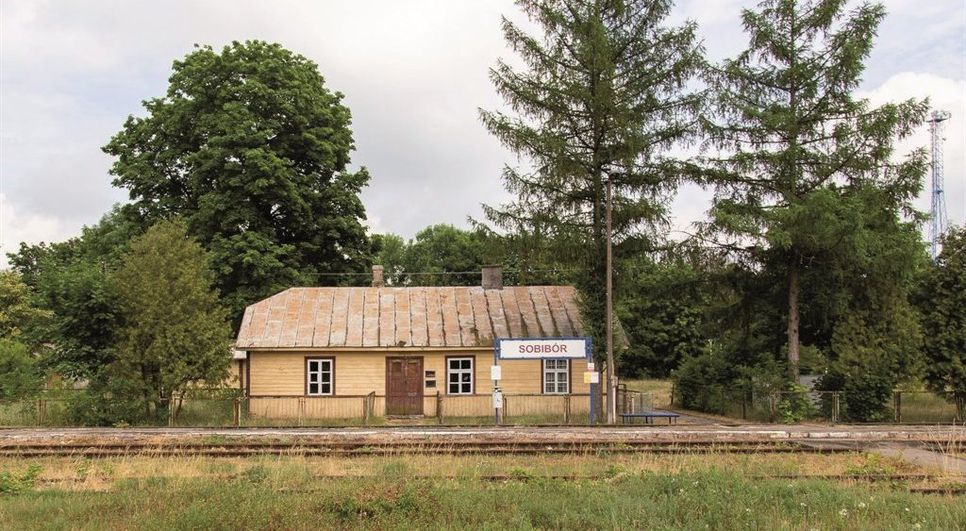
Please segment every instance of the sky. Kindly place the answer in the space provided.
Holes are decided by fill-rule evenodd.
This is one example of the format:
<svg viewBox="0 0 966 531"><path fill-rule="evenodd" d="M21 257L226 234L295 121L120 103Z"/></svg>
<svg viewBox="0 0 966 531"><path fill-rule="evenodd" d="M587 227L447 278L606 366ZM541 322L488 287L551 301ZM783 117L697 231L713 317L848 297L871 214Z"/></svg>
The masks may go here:
<svg viewBox="0 0 966 531"><path fill-rule="evenodd" d="M508 199L500 180L502 165L518 161L481 127L477 109L497 109L503 105L488 79L488 70L500 58L514 60L500 33L500 15L524 21L516 5L506 0L309 1L199 0L193 1L89 0L81 1L3 0L0 4L0 269L6 267L6 253L16 250L20 242L61 241L80 234L82 226L94 224L115 203L127 200L126 191L114 188L108 171L113 160L100 149L131 115L144 116L141 101L164 94L172 62L191 52L195 42L219 48L234 40L258 39L277 42L317 63L329 89L342 92L352 113L356 149L351 163L368 167L373 179L362 195L371 232L393 232L408 238L434 222L467 226L467 217L482 218L481 203L497 204ZM947 209L950 222L962 225L966 219L966 8L961 0L886 0L889 16L883 23L859 93L874 103L929 97L933 106L952 112L946 129L945 156ZM739 22L740 9L755 2L732 0L680 0L668 22L696 21L709 57L716 61L737 54L748 44ZM672 207L674 231L686 231L692 222L704 218L711 192L690 185L680 188ZM929 144L926 127L899 143L900 153ZM916 206L928 211L928 191L924 191Z"/></svg>

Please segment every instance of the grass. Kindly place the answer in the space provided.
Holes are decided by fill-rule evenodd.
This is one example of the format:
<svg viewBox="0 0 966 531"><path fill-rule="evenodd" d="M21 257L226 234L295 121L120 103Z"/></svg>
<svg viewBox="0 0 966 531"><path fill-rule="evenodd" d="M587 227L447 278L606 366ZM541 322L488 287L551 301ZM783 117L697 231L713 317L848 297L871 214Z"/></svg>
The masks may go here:
<svg viewBox="0 0 966 531"><path fill-rule="evenodd" d="M630 455L526 456L405 456L344 459L296 456L263 456L249 459L200 457L154 458L148 456L101 459L46 458L27 462L0 459L0 471L19 479L18 493L0 494L0 526L15 529L118 529L136 526L142 529L299 529L320 528L421 529L639 528L690 529L782 528L861 529L904 528L959 529L966 520L966 507L961 498L907 493L903 485L806 479L760 479L762 475L799 474L845 474L857 470L885 470L897 473L915 473L917 469L901 461L862 454L806 455L673 455L637 454ZM498 481L481 480L496 473L518 478ZM573 476L568 480L547 476Z"/></svg>
<svg viewBox="0 0 966 531"><path fill-rule="evenodd" d="M628 389L642 392L647 394L652 408L662 409L670 407L671 399L672 382L667 380L643 379L641 380L621 380L621 384L626 384Z"/></svg>
<svg viewBox="0 0 966 531"><path fill-rule="evenodd" d="M932 423L941 422L945 423L952 422L956 417L956 408L955 404L932 393L923 391L921 392L902 392L901 397L901 421L905 423Z"/></svg>

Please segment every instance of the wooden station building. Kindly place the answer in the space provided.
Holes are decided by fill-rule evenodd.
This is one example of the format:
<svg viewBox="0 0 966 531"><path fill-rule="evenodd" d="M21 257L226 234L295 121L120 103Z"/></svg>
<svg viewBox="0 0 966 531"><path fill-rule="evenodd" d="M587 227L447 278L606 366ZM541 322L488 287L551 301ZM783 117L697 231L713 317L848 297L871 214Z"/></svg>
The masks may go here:
<svg viewBox="0 0 966 531"><path fill-rule="evenodd" d="M574 287L566 286L504 287L499 267L484 267L481 287L384 287L381 266L374 266L372 287L291 288L247 307L236 342L235 363L251 415L350 418L359 415L360 407L369 407L373 415L438 415L443 407L447 416L488 416L493 412L491 371L495 338L570 338L584 335ZM515 400L531 414L559 413L567 396L567 412L587 413L590 387L582 377L588 365L585 359L548 359L502 360L500 386L509 400ZM574 395L583 395L584 399L569 401Z"/></svg>

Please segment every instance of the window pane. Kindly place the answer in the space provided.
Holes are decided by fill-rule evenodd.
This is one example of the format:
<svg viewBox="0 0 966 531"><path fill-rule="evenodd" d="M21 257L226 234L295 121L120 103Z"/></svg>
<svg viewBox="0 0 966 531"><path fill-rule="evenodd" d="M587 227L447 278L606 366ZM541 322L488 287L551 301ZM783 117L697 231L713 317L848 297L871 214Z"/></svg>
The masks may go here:
<svg viewBox="0 0 966 531"><path fill-rule="evenodd" d="M461 377L462 382L470 382L471 380L471 374L469 373L462 373L462 379Z"/></svg>
<svg viewBox="0 0 966 531"><path fill-rule="evenodd" d="M451 370L454 369L458 369L459 367L459 360L455 359L451 359L447 362L449 363L449 367Z"/></svg>
<svg viewBox="0 0 966 531"><path fill-rule="evenodd" d="M545 376L545 381L550 384L554 383L556 379L556 374L552 372L548 372Z"/></svg>
<svg viewBox="0 0 966 531"><path fill-rule="evenodd" d="M459 392L460 385L457 383L451 383L449 386L449 393L452 394L458 394Z"/></svg>
<svg viewBox="0 0 966 531"><path fill-rule="evenodd" d="M455 383L459 382L459 373L450 373L449 376L449 380L451 383Z"/></svg>
<svg viewBox="0 0 966 531"><path fill-rule="evenodd" d="M309 381L312 382L317 382L318 374L313 372L309 374Z"/></svg>
<svg viewBox="0 0 966 531"><path fill-rule="evenodd" d="M553 393L553 390L554 388L552 383L546 383L545 386L544 392L547 393Z"/></svg>
<svg viewBox="0 0 966 531"><path fill-rule="evenodd" d="M472 391L470 383L463 383L462 386L461 392L467 394L471 394Z"/></svg>
<svg viewBox="0 0 966 531"><path fill-rule="evenodd" d="M557 390L557 392L562 393L567 393L567 383L565 382L560 382L562 383L558 383Z"/></svg>
<svg viewBox="0 0 966 531"><path fill-rule="evenodd" d="M322 373L322 377L321 380L323 383L327 383L331 381L331 374L329 373Z"/></svg>
<svg viewBox="0 0 966 531"><path fill-rule="evenodd" d="M470 369L471 367L471 360L467 359L461 361L461 368L466 369Z"/></svg>
<svg viewBox="0 0 966 531"><path fill-rule="evenodd" d="M324 394L331 394L331 385L329 384L322 384L321 389L321 393Z"/></svg>
<svg viewBox="0 0 966 531"><path fill-rule="evenodd" d="M319 390L319 387L317 383L311 383L309 386L309 394L318 394Z"/></svg>

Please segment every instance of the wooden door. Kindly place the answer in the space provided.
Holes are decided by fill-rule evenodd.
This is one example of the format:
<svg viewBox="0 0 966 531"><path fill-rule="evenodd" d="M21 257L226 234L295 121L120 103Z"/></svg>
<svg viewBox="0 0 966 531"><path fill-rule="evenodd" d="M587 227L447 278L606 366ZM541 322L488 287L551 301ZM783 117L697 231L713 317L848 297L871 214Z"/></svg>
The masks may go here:
<svg viewBox="0 0 966 531"><path fill-rule="evenodd" d="M423 385L422 381L423 357L386 357L386 415L423 415Z"/></svg>

